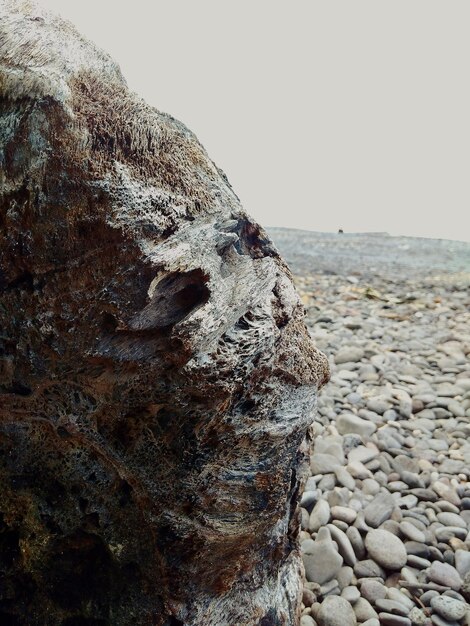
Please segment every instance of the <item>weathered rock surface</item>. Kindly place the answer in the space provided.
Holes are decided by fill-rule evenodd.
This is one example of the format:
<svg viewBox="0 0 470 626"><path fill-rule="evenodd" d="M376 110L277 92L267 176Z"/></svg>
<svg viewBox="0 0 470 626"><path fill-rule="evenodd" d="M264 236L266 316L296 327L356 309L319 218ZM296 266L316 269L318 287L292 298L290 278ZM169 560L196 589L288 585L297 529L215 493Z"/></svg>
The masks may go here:
<svg viewBox="0 0 470 626"><path fill-rule="evenodd" d="M313 347L303 322L304 312L286 268L264 231L245 214L225 177L186 127L130 94L117 66L108 56L80 37L72 26L25 3L6 0L0 8L0 572L0 622L22 625L243 625L277 626L298 623L301 591L297 501L309 454L301 446L311 421L316 391L329 375L326 359Z"/></svg>

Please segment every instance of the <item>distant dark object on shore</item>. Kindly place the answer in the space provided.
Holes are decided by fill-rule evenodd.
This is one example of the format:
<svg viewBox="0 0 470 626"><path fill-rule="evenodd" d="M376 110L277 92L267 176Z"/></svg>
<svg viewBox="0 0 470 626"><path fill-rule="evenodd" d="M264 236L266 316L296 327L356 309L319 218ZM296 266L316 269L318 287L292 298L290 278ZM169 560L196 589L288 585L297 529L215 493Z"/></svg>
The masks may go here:
<svg viewBox="0 0 470 626"><path fill-rule="evenodd" d="M339 228L338 230L338 234L343 234L344 232L342 228Z"/></svg>

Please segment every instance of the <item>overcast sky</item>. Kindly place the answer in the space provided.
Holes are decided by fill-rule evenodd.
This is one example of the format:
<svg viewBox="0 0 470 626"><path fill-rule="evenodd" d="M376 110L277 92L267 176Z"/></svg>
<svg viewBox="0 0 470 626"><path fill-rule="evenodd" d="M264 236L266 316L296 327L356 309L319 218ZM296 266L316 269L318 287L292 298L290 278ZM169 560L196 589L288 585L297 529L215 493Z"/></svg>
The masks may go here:
<svg viewBox="0 0 470 626"><path fill-rule="evenodd" d="M225 171L248 212L265 226L285 226L321 231L385 231L395 234L470 240L470 36L470 2L466 0L171 0L134 0L130 2L105 0L40 0L41 4L62 14L118 61L130 87L159 109L171 113L194 131L218 165Z"/></svg>

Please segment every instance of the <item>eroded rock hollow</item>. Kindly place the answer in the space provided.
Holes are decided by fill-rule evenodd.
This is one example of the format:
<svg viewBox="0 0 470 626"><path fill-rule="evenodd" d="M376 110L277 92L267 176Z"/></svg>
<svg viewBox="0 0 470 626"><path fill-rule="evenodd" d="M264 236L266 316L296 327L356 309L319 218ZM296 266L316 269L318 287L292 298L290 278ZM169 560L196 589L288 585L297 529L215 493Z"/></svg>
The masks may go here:
<svg viewBox="0 0 470 626"><path fill-rule="evenodd" d="M222 171L216 167L194 135L181 123L149 106L128 90L116 64L68 24L26 2L2 2L0 17L0 623L9 625L88 626L94 625L275 626L297 624L300 586L296 511L304 457L303 442L310 423L317 389L328 377L327 359L310 342L289 271L262 229L246 215Z"/></svg>

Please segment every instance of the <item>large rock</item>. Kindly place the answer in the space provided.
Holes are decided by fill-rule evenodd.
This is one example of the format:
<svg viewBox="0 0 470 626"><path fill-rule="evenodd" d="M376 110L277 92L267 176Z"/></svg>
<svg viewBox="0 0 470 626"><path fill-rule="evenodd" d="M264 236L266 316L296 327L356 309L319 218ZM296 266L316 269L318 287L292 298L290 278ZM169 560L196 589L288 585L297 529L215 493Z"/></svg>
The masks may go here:
<svg viewBox="0 0 470 626"><path fill-rule="evenodd" d="M317 389L327 378L327 361L310 342L289 271L262 229L246 215L223 173L216 167L192 133L179 122L149 106L129 91L116 64L64 22L24 2L6 0L0 7L0 525L0 622L20 624L181 625L294 624L299 617L301 560L297 550L297 500L307 458L301 445L310 423ZM158 69L148 79L158 80Z"/></svg>

